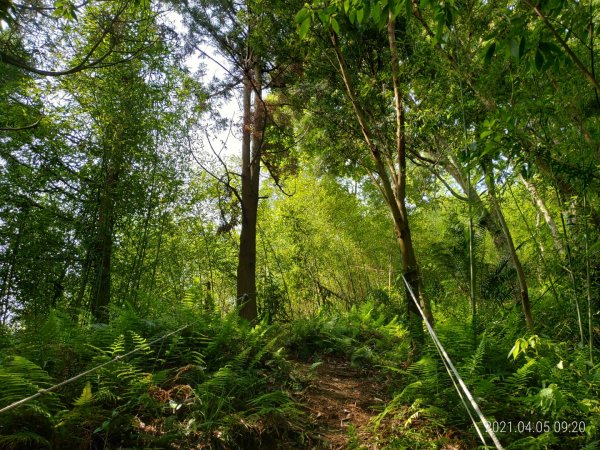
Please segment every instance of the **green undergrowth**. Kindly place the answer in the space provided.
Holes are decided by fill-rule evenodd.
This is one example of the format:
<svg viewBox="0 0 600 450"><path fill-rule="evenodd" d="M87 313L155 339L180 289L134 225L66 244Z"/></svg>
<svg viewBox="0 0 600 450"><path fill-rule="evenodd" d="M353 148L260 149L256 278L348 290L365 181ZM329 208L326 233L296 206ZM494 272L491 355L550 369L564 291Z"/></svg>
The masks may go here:
<svg viewBox="0 0 600 450"><path fill-rule="evenodd" d="M299 406L288 394L289 366L280 343L279 328L260 324L252 328L231 314L224 318L187 312L184 319L172 316L152 320L141 318L131 308L119 312L109 326L78 327L67 317L55 312L43 324L14 333L11 347L0 348L0 408L49 386L136 349L136 353L108 365L62 388L0 415L0 448L17 449L37 448L74 449L133 448L276 448L288 442L303 446L305 418ZM187 323L194 322L191 326L157 343L152 341Z"/></svg>
<svg viewBox="0 0 600 450"><path fill-rule="evenodd" d="M449 323L438 323L436 331L449 355L502 444L506 449L598 449L600 436L600 366L591 366L588 353L573 344L554 342L549 337L530 336L514 340L488 332L483 332L474 344L470 327ZM378 426L391 418L391 428L386 429L388 448L437 448L461 442L462 448L483 448L468 414L435 347L429 340L419 358L407 367L388 366L382 369L391 374L393 398L373 422ZM489 445L494 444L479 421L479 426Z"/></svg>
<svg viewBox="0 0 600 450"><path fill-rule="evenodd" d="M292 359L315 363L330 358L347 359L354 367L367 368L387 387L391 402L373 413L371 431L380 448L482 448L469 416L429 338L418 355L411 354L406 327L384 307L369 301L346 312L324 310L311 317L284 324L260 323L252 328L232 314L222 317L185 309L151 319L142 317L129 307L116 312L109 326L80 326L65 315L55 311L42 323L34 323L15 331L4 330L0 340L0 408L122 355L121 359L54 391L0 415L0 449L224 448L316 448L314 423L292 394L306 387L293 372ZM589 362L589 354L575 343L554 341L545 334L520 336L514 330L490 325L474 339L469 324L439 320L435 328L448 353L506 449L562 449L597 448L600 434L600 367ZM347 436L353 448L361 448L356 429ZM188 323L193 325L158 342L152 341Z"/></svg>
<svg viewBox="0 0 600 450"><path fill-rule="evenodd" d="M563 449L598 448L600 444L600 365L591 365L588 351L574 342L552 340L546 333L553 331L556 320L550 321L545 328L540 327L540 335L520 336L521 321L517 313L512 317L504 318L502 327L490 322L474 339L470 324L461 322L456 318L437 321L436 331L448 354L503 445L510 449ZM288 325L285 342L290 354L299 359L318 361L326 355L350 360L354 366L374 368L388 389L391 400L382 411L376 412L372 424L381 448L393 449L406 448L483 448L468 414L431 339L427 337L423 348L417 356L409 354L410 347L406 328L383 307L368 302L342 314L324 310L314 317L302 319ZM485 435L488 444L492 444L490 437Z"/></svg>
<svg viewBox="0 0 600 450"><path fill-rule="evenodd" d="M300 319L288 325L288 331L285 335L285 344L292 354L300 359L318 359L324 356L332 356L349 359L354 366L372 366L402 364L407 360L410 347L410 343L406 329L399 321L397 317L385 312L385 306L376 304L372 302L366 302L343 313L326 310L320 311L315 317Z"/></svg>

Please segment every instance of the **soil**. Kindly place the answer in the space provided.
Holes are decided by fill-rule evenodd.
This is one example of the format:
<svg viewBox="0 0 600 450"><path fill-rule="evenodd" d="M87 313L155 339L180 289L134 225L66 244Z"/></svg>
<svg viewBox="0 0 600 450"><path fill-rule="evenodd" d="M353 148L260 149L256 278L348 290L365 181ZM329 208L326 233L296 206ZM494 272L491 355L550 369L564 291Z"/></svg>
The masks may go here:
<svg viewBox="0 0 600 450"><path fill-rule="evenodd" d="M315 430L314 434L316 441L315 448L336 450L341 449L356 448L374 450L379 448L371 420L382 410L387 400L385 384L376 378L374 373L364 369L353 368L348 361L334 358L324 358L318 366L314 367L312 362L296 362L294 370L301 380L307 387L296 395L298 401L302 403L314 422Z"/></svg>

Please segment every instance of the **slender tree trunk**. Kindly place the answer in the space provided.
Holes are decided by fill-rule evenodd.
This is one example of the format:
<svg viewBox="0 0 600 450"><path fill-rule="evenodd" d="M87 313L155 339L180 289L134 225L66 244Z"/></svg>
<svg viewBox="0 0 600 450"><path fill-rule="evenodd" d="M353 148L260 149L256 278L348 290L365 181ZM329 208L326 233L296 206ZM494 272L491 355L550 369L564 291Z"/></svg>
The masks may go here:
<svg viewBox="0 0 600 450"><path fill-rule="evenodd" d="M433 318L430 306L423 296L422 281L420 276L410 230L405 200L406 192L406 150L404 112L398 77L399 71L399 63L395 38L395 21L390 17L388 28L388 36L391 54L396 116L396 139L395 146L396 164L385 157L374 142L372 130L368 122L366 113L358 102L336 35L332 32L331 37L343 81L365 141L375 166L376 177L370 172L371 178L386 202L393 220L396 234L400 248L403 273L426 318L433 324ZM407 288L406 299L408 317L411 324L422 317ZM412 331L415 341L421 341L422 329L418 330L416 324Z"/></svg>
<svg viewBox="0 0 600 450"><path fill-rule="evenodd" d="M519 285L519 295L527 326L530 330L534 330L534 324L532 316L527 283L524 271L514 245L510 231L506 222L495 192L495 185L494 181L493 168L486 164L484 164L485 181L487 186L490 203L503 230L508 244L512 264L516 271Z"/></svg>
<svg viewBox="0 0 600 450"><path fill-rule="evenodd" d="M149 292L153 294L156 282L156 276L157 270L160 260L161 252L162 248L162 244L164 229L166 225L167 218L167 214L163 212L160 222L160 229L159 229L157 246L153 264L152 273L150 281L150 285Z"/></svg>
<svg viewBox="0 0 600 450"><path fill-rule="evenodd" d="M243 104L244 112L243 119L241 188L242 210L242 219L237 274L237 303L240 308L240 316L249 321L255 321L257 317L256 264L257 219L260 169L260 156L264 131L265 113L261 93L261 76L260 71L256 66L248 69L243 88ZM254 112L252 112L252 96L254 92Z"/></svg>
<svg viewBox="0 0 600 450"><path fill-rule="evenodd" d="M460 186L467 197L471 205L479 216L478 225L485 228L489 232L495 247L501 253L506 255L510 260L510 252L507 240L501 224L495 215L491 214L489 209L485 205L476 189L469 189L469 184L457 167L456 164L445 157L442 157L441 163L446 170Z"/></svg>
<svg viewBox="0 0 600 450"><path fill-rule="evenodd" d="M119 165L114 161L108 161L106 168L106 173L104 185L99 200L98 225L96 240L93 247L95 266L95 270L90 305L92 316L96 322L104 323L108 322L108 307L110 303L111 295L111 274L113 243L113 235L115 218L114 216L116 189L120 173Z"/></svg>
<svg viewBox="0 0 600 450"><path fill-rule="evenodd" d="M579 191L566 179L559 174L554 173L553 169L547 161L541 157L535 156L534 160L541 173L555 184L562 194L568 197L576 197L574 196L583 197L584 193ZM597 231L600 231L600 214L597 210L590 207L590 213L592 222Z"/></svg>
<svg viewBox="0 0 600 450"><path fill-rule="evenodd" d="M394 103L396 115L396 143L395 147L398 169L396 174L392 173L392 179L394 183L394 195L398 210L400 221L396 224L398 238L402 256L402 264L404 275L423 311L425 319L433 325L433 317L429 303L423 294L423 286L411 236L408 214L406 207L406 175L407 171L406 154L406 127L402 93L400 89L400 63L396 40L395 18L390 10L388 21L388 39L394 96ZM409 299L407 307L409 315L420 315L417 306L411 297L410 292L406 292Z"/></svg>
<svg viewBox="0 0 600 450"><path fill-rule="evenodd" d="M522 176L519 177L529 192L536 206L543 217L550 230L551 235L553 239L555 249L558 251L561 257L565 258L565 250L557 227L544 201L533 183Z"/></svg>
<svg viewBox="0 0 600 450"><path fill-rule="evenodd" d="M156 171L158 163L154 163L152 170L152 178L148 198L148 205L145 214L142 235L136 250L130 270L126 288L127 294L129 296L137 296L137 290L139 290L141 280L144 269L144 265L148 244L150 225L150 221L154 212L155 206L154 201L156 186Z"/></svg>

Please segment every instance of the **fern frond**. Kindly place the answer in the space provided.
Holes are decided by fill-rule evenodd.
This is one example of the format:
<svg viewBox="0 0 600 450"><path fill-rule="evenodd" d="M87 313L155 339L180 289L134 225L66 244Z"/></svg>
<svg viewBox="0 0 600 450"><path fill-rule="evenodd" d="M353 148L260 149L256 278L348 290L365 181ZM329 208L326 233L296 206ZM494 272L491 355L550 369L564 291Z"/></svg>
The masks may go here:
<svg viewBox="0 0 600 450"><path fill-rule="evenodd" d="M484 360L486 355L487 349L487 337L485 333L481 337L479 344L476 349L464 362L461 372L468 381L476 381L478 377L483 370L484 366Z"/></svg>
<svg viewBox="0 0 600 450"><path fill-rule="evenodd" d="M92 392L92 387L90 382L88 381L85 385L82 392L81 396L72 403L76 406L85 406L93 402L94 398L94 396Z"/></svg>
<svg viewBox="0 0 600 450"><path fill-rule="evenodd" d="M0 366L0 386L2 386L2 390L0 390L0 406L6 406L36 393L41 389L50 387L54 382L47 372L34 363L25 358L18 356L4 358ZM33 408L37 405L43 405L44 414L49 414L49 410L57 410L61 408L61 404L58 397L54 392L50 392L29 403L25 404L24 407Z"/></svg>
<svg viewBox="0 0 600 450"><path fill-rule="evenodd" d="M19 450L27 448L51 448L50 442L48 440L36 433L28 431L18 431L5 436L0 436L0 448L3 448L11 450Z"/></svg>
<svg viewBox="0 0 600 450"><path fill-rule="evenodd" d="M513 397L526 390L526 389L529 384L530 380L534 373L534 368L536 363L536 359L531 359L515 372L506 378L504 382L503 387L506 395Z"/></svg>

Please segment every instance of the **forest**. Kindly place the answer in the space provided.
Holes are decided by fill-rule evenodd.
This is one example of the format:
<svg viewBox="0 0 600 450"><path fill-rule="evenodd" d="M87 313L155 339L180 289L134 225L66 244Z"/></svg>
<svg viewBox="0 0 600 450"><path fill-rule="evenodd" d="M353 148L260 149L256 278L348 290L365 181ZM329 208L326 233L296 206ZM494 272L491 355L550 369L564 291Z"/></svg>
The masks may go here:
<svg viewBox="0 0 600 450"><path fill-rule="evenodd" d="M600 0L0 0L0 449L600 449L600 85L597 77Z"/></svg>

